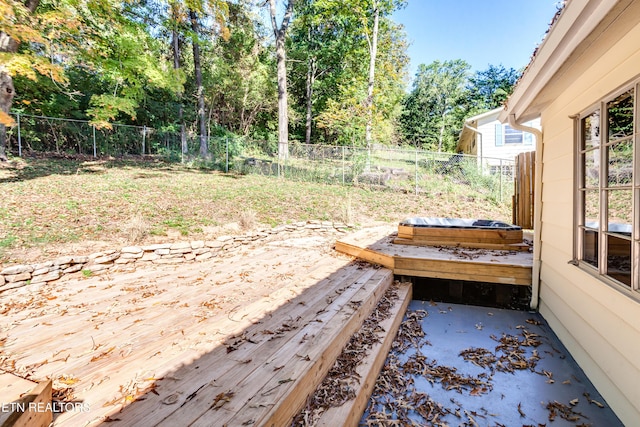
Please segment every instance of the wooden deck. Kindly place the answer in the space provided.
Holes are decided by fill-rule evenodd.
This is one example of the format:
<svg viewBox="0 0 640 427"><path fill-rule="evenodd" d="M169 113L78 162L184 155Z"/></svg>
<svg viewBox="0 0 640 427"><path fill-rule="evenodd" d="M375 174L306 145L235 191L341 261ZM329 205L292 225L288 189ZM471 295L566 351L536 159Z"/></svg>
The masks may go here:
<svg viewBox="0 0 640 427"><path fill-rule="evenodd" d="M465 248L459 247L420 246L394 243L397 238L397 226L380 226L364 229L344 237L337 241L336 250L375 264L378 264L390 269L397 275L505 284L520 285L531 285L532 269L532 254L521 250L515 251Z"/></svg>
<svg viewBox="0 0 640 427"><path fill-rule="evenodd" d="M53 379L54 393L69 387L69 397L80 404L77 410L54 414L54 426L113 425L281 426L290 421L324 377L350 337L360 326L393 280L392 271L363 263L332 251L327 240L320 246L305 249L305 244L280 242L269 246L247 249L230 257L181 266L162 266L119 275L70 280L45 287L32 285L0 294L3 321L0 331L0 361L2 370L33 380ZM405 287L391 326L398 323L410 298L410 288ZM370 390L376 374L362 374ZM0 388L0 401L11 399L6 388ZM367 396L357 400L363 409ZM381 366L381 360L366 363Z"/></svg>

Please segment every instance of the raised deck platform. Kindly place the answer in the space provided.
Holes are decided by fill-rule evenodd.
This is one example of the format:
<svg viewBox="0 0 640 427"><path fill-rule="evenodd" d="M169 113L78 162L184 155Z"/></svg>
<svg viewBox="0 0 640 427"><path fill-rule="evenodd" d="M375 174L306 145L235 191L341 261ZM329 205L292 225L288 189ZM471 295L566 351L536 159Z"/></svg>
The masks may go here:
<svg viewBox="0 0 640 427"><path fill-rule="evenodd" d="M309 239L291 240L249 250L228 259L213 260L191 265L154 267L130 273L61 282L42 287L31 285L2 294L5 321L0 329L0 355L7 370L39 380L53 378L54 388L70 387L69 397L80 404L77 410L54 414L53 426L102 425L181 425L275 426L288 425L323 379L347 342L363 323L393 281L392 271L352 260L331 250L328 241L312 249ZM395 332L390 326L382 347L375 351L361 382L371 389L377 373L369 369L381 365ZM400 288L391 325L397 328L411 295L409 283ZM368 397L365 387L357 402L361 412ZM10 399L8 387L0 386L0 396ZM360 417L349 410L346 415Z"/></svg>
<svg viewBox="0 0 640 427"><path fill-rule="evenodd" d="M397 228L393 226L380 226L361 230L338 240L335 247L339 251L369 262L381 265L392 270L397 275L505 284L518 285L531 285L532 271L532 253L519 250L502 250L480 249L444 246L421 246L393 243L397 238Z"/></svg>

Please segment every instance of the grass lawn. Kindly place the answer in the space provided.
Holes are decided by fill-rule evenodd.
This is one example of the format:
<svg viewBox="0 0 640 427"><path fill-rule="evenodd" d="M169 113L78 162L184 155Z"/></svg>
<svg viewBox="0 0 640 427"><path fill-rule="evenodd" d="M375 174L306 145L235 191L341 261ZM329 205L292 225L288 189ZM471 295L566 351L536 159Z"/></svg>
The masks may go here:
<svg viewBox="0 0 640 427"><path fill-rule="evenodd" d="M307 220L323 220L348 223L358 226L381 222L396 222L411 216L428 216L486 218L510 222L511 205L500 205L464 185L443 187L433 186L429 193L417 195L365 188L291 181L266 176L229 174L150 159L115 160L27 158L0 164L0 184L3 192L0 207L0 263L4 265L47 260L59 255L72 253L87 254L108 248L116 249L130 244L205 239L219 235Z"/></svg>

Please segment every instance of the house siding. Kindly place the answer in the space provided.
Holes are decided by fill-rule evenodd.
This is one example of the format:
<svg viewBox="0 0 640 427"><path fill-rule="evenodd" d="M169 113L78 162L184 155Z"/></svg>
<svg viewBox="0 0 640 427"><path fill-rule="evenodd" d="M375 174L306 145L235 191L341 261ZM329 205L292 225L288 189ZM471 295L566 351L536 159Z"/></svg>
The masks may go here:
<svg viewBox="0 0 640 427"><path fill-rule="evenodd" d="M515 158L518 154L535 150L535 146L531 144L528 145L523 143L517 144L505 144L500 146L496 146L495 139L495 124L501 123L499 121L495 120L482 126L483 140L483 157L489 159L489 164L497 164L500 162L496 162L492 159L502 159L515 160ZM526 125L539 128L539 121L534 122Z"/></svg>
<svg viewBox="0 0 640 427"><path fill-rule="evenodd" d="M640 74L640 23L602 55L581 63L589 65L582 69L571 69L572 83L564 88L543 111L541 119L543 127L543 152L541 240L541 266L540 311L600 392L625 425L638 425L640 418L640 315L640 302L568 262L573 259L573 122L570 116L583 112L604 97ZM609 43L604 35L595 43Z"/></svg>
<svg viewBox="0 0 640 427"><path fill-rule="evenodd" d="M504 144L496 147L496 132L495 125L502 125L498 119L499 112L477 120L476 129L482 134L481 143L479 143L480 138L476 135L474 136L476 143L474 148L471 140L464 150L465 154L474 155L478 157L478 163L481 156L484 161L485 165L497 166L501 164L500 159L514 161L517 155L523 152L535 151L535 146L532 144ZM526 125L539 128L539 120L535 120Z"/></svg>

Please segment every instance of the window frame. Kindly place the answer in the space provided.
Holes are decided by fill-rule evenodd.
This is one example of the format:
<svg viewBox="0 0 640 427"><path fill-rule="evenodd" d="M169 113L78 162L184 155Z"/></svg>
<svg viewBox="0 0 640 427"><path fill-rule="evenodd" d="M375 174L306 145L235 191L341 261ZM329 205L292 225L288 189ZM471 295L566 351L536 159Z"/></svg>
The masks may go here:
<svg viewBox="0 0 640 427"><path fill-rule="evenodd" d="M573 264L611 286L640 301L640 91L640 77L612 92L576 116L571 116L574 120L574 185ZM609 120L609 104L625 93L633 90L632 131L630 136L611 139L608 128ZM620 233L609 230L609 203L608 196L611 191L631 191L631 234L628 239ZM632 144L632 179L629 185L614 185L609 180L609 148L626 140ZM607 244L609 238L623 240L630 240L630 281L629 285L607 274L609 248ZM585 203L587 191L597 191L598 199L598 219L596 249L597 267L585 260L585 230L594 230L585 224ZM583 127L584 120L599 111L599 142L596 148L586 148ZM593 151L598 151L598 187L587 186L586 154Z"/></svg>

